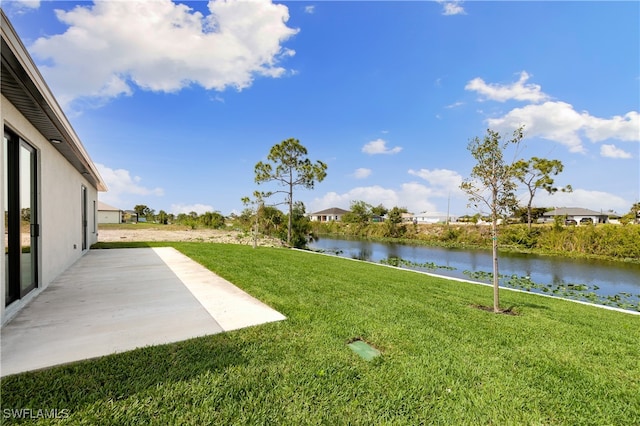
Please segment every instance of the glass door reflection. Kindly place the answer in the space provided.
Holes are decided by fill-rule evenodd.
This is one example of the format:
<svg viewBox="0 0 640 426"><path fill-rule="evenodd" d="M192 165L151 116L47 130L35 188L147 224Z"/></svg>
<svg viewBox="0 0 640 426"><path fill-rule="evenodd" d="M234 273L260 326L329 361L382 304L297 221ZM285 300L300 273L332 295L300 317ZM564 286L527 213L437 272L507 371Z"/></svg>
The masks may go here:
<svg viewBox="0 0 640 426"><path fill-rule="evenodd" d="M15 134L5 128L3 141L4 167L4 197L2 201L5 220L5 259L5 306L23 297L38 286L38 248L39 232L37 202L37 153L34 147L22 140Z"/></svg>
<svg viewBox="0 0 640 426"><path fill-rule="evenodd" d="M20 239L21 243L20 276L20 293L22 297L36 287L37 277L37 241L38 233L36 203L35 204L36 196L36 171L35 150L28 144L21 142L20 147L20 220Z"/></svg>

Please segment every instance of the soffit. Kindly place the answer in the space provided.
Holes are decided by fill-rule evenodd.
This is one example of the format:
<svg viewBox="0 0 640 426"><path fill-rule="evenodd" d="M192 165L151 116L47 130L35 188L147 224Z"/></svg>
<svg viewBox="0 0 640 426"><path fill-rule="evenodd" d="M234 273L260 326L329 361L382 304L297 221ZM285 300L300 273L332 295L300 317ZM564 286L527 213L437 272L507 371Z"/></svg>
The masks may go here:
<svg viewBox="0 0 640 426"><path fill-rule="evenodd" d="M99 175L95 166L89 158L77 137L62 114L57 104L52 107L52 102L47 100L26 69L7 42L6 37L13 35L17 38L6 18L2 12L2 26L0 83L1 92L33 125L47 140L61 140L61 144L52 144L91 184L101 191L106 191L106 186ZM49 91L50 98L54 98Z"/></svg>

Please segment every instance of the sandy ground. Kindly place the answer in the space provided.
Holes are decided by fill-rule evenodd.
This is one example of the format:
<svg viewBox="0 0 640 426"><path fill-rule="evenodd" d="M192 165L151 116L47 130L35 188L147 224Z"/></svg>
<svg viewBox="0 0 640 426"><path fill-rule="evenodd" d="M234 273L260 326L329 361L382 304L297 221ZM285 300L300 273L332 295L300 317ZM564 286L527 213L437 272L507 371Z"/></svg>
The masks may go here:
<svg viewBox="0 0 640 426"><path fill-rule="evenodd" d="M249 245L253 245L253 238L241 232L229 230L200 229L188 230L174 230L152 229L149 228L145 229L133 229L129 230L115 229L100 229L98 235L98 242L125 242L140 241L203 242L226 243ZM257 243L258 246L281 247L282 243L278 240L273 238L259 237Z"/></svg>

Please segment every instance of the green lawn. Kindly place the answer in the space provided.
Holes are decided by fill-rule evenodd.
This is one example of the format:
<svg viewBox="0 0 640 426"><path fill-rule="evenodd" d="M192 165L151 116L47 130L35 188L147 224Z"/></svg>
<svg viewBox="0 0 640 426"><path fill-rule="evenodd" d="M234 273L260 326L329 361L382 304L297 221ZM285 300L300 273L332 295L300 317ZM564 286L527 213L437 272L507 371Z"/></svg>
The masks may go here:
<svg viewBox="0 0 640 426"><path fill-rule="evenodd" d="M175 243L176 248L286 315L288 320L169 345L149 348L2 379L2 408L49 408L68 409L70 424L225 424L371 424L620 425L640 424L640 317L560 300L502 290L502 307L513 307L518 315L498 315L472 307L492 304L490 287L456 282L372 264L290 250L201 243ZM353 338L361 338L382 351L382 356L366 362L346 346Z"/></svg>

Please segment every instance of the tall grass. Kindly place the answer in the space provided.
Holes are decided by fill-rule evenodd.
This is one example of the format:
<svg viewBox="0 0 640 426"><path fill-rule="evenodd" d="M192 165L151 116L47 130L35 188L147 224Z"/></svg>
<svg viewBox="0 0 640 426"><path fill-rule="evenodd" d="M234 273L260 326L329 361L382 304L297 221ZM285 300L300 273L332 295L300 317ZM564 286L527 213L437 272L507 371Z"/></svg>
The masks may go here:
<svg viewBox="0 0 640 426"><path fill-rule="evenodd" d="M574 253L598 255L623 260L633 260L640 261L640 226L630 225L624 226L605 224L596 226L592 225L562 228L557 230L541 228L547 232L540 232L535 247L542 250L559 253L569 252Z"/></svg>

